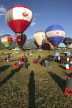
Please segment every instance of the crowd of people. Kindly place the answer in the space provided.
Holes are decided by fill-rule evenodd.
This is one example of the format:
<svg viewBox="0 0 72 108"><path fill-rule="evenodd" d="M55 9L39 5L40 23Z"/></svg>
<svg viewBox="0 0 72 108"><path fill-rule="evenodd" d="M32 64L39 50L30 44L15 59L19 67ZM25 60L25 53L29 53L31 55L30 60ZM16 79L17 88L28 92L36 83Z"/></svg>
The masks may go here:
<svg viewBox="0 0 72 108"><path fill-rule="evenodd" d="M56 62L61 63L59 64L64 64L64 65L66 69L72 67L72 53L69 55L67 55L67 52L66 54L62 56L62 55L59 54L55 55L48 55L47 57L43 58L41 58L40 54L36 60L34 57L33 62L38 63L40 63L42 67L43 66L50 66L51 67L53 61Z"/></svg>
<svg viewBox="0 0 72 108"><path fill-rule="evenodd" d="M38 57L33 59L33 64L40 64L42 66L46 67L47 66L52 67L52 63L55 62L56 62L63 65L63 67L64 65L66 70L70 68L71 66L72 68L72 53L69 55L66 53L63 55L57 52L53 55L50 55L50 54L46 57L41 57L41 55L38 55ZM19 58L14 65L15 68L20 68L21 66L21 61L23 63L23 67L27 69L28 69L28 68L30 64L28 60L28 58L29 56L29 58L33 56L32 55L28 53L28 57L26 56L25 52L23 57L22 55L22 58ZM64 94L68 94L72 95L72 73L70 74L68 74L66 85L66 88L65 89ZM10 62L11 58L9 53L7 59L6 57L7 62Z"/></svg>
<svg viewBox="0 0 72 108"><path fill-rule="evenodd" d="M55 55L50 55L50 54L46 57L41 57L40 55L36 58L33 59L33 64L38 64L38 63L42 65L40 66L50 66L51 67L53 61L63 64L65 64L65 68L67 69L71 67L72 67L72 53L69 55L66 54L62 56L63 55L61 55L57 52L56 51ZM28 62L28 58L24 52L24 55L21 59L21 61L25 64L23 65L25 68L29 68L27 67L31 64ZM10 54L9 53L7 59L6 57L7 62L10 62L11 60ZM15 64L20 65L21 65L20 60L18 59ZM28 53L28 55L29 55L29 54Z"/></svg>

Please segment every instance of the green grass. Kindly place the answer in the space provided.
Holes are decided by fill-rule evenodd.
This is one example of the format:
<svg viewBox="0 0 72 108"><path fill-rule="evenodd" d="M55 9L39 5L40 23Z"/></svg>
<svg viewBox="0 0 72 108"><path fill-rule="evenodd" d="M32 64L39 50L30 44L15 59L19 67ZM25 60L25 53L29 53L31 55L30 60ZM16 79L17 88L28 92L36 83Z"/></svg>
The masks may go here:
<svg viewBox="0 0 72 108"><path fill-rule="evenodd" d="M33 58L37 58L39 54L40 54L42 58L47 56L50 53L47 51L37 51L34 53L32 53L32 51L27 51L26 54L29 52L31 52L33 56L28 58L29 60L30 65L28 69L26 69L23 67L22 67L19 69L15 69L14 70L13 65L20 56L21 58L24 54L25 53L21 51L20 54L13 54L13 51L9 50L3 50L1 51L0 52L0 108L72 108L72 96L68 96L64 95L64 93L65 81L67 76L65 75L66 71L62 68L61 69L61 64L54 62L52 62L52 67L44 67L39 64L40 65L36 65L32 64ZM12 53L11 56L12 61L9 63L5 63L4 64L3 59L8 56L7 55L8 52ZM51 54L55 53L53 52L55 51L51 51ZM5 52L5 55L3 55L3 52ZM69 73L72 71L68 72Z"/></svg>

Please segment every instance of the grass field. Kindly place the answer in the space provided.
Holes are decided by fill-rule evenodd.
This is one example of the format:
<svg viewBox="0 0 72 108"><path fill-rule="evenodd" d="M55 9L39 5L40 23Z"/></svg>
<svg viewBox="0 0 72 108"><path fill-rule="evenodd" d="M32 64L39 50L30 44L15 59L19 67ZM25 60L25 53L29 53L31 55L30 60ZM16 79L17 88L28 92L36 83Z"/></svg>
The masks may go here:
<svg viewBox="0 0 72 108"><path fill-rule="evenodd" d="M66 78L66 73L71 73L71 71L66 72L62 67L62 65L58 63L54 62L52 62L52 66L50 67L44 67L39 64L40 65L36 65L32 64L33 58L37 58L40 53L41 57L45 57L48 56L49 52L47 51L37 51L34 53L31 52L33 51L27 51L26 54L29 52L33 53L32 54L32 57L28 57L28 58L30 65L28 69L25 69L23 66L19 69L15 69L14 70L13 65L20 56L21 58L24 54L25 53L21 51L20 54L13 54L13 51L9 50L4 50L0 51L0 108L72 108L72 96L68 96L64 95L64 91ZM3 61L6 56L7 58L7 54L8 52L12 53L11 56L11 60L13 60L9 63L4 63ZM51 54L54 53L52 50ZM5 52L5 55L2 53Z"/></svg>

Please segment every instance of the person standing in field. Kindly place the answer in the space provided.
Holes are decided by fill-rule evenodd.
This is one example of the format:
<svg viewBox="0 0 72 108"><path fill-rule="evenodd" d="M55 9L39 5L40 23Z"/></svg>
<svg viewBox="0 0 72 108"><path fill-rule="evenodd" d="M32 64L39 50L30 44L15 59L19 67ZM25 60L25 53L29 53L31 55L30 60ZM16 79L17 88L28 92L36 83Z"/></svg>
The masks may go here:
<svg viewBox="0 0 72 108"><path fill-rule="evenodd" d="M8 54L7 62L11 61L10 60L10 54Z"/></svg>

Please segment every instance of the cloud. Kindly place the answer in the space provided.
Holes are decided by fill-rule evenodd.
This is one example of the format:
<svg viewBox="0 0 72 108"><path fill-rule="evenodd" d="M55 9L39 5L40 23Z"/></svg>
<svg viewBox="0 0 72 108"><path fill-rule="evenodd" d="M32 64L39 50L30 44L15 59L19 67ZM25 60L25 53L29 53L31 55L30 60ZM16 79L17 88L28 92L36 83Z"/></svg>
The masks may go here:
<svg viewBox="0 0 72 108"><path fill-rule="evenodd" d="M33 17L32 23L30 25L31 27L36 25L36 20L38 16L41 16L36 12L34 12Z"/></svg>
<svg viewBox="0 0 72 108"><path fill-rule="evenodd" d="M3 5L0 5L0 16L1 16L5 15L6 11L6 10Z"/></svg>
<svg viewBox="0 0 72 108"><path fill-rule="evenodd" d="M35 25L37 23L33 21L32 22L30 26L31 26L31 27Z"/></svg>

